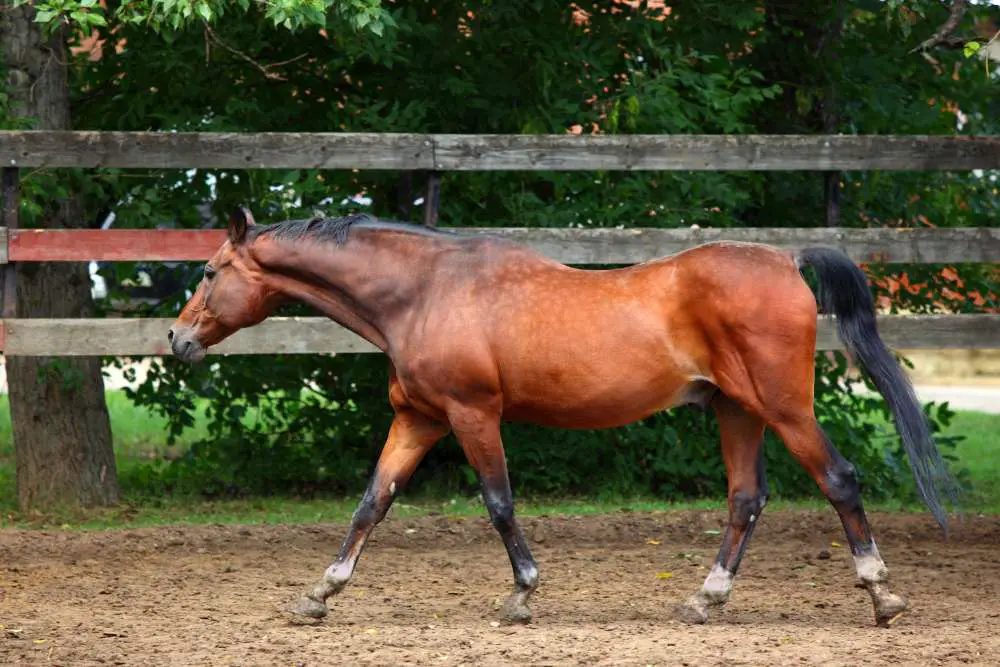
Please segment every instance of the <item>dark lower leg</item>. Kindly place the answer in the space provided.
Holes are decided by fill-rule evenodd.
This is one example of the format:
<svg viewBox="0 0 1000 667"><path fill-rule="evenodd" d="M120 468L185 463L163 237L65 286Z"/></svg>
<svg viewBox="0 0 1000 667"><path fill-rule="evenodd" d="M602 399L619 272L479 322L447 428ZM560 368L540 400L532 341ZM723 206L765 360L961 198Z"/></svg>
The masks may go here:
<svg viewBox="0 0 1000 667"><path fill-rule="evenodd" d="M328 567L323 576L298 603L299 612L309 616L321 617L326 614L326 599L339 593L349 582L369 536L374 527L383 519L391 505L396 489L389 490L393 483L385 484L376 472L355 511L346 537L335 561ZM308 613L307 609L313 609L316 613Z"/></svg>
<svg viewBox="0 0 1000 667"><path fill-rule="evenodd" d="M515 583L513 591L504 604L503 615L505 619L514 622L528 622L533 615L526 603L538 584L538 568L514 515L514 507L511 489L505 473L502 479L493 479L481 478L483 497L490 516L491 522L501 536L511 562Z"/></svg>
<svg viewBox="0 0 1000 667"><path fill-rule="evenodd" d="M326 600L341 591L350 580L371 531L386 515L396 495L400 492L425 454L435 442L447 432L446 428L418 415L397 415L373 476L354 514L346 536L336 559L326 570L323 577L289 609L294 613L314 618L321 618L327 614Z"/></svg>
<svg viewBox="0 0 1000 667"><path fill-rule="evenodd" d="M860 490L854 466L842 456L819 426L814 421L811 425L811 434L806 431L803 436L811 435L812 445L789 447L792 452L815 478L822 491L841 519L854 561L858 578L868 591L873 601L876 621L879 625L891 624L907 607L905 599L891 592L888 585L888 570L878 551L861 499Z"/></svg>
<svg viewBox="0 0 1000 667"><path fill-rule="evenodd" d="M759 444L755 471L755 483L746 488L733 489L729 498L729 523L715 564L735 577L751 537L766 503L769 494L767 486L764 460L763 443Z"/></svg>
<svg viewBox="0 0 1000 667"><path fill-rule="evenodd" d="M723 444L723 455L729 481L729 523L725 531L719 551L712 568L699 591L677 608L679 617L687 623L707 623L709 608L728 602L737 571L758 520L766 503L768 493L766 482L762 436L764 427L762 421L748 414L724 397L715 403Z"/></svg>
<svg viewBox="0 0 1000 667"><path fill-rule="evenodd" d="M858 578L870 594L874 606L876 621L879 625L888 625L906 609L906 602L902 597L891 593L888 584L888 570L878 551L861 499L859 486L854 466L840 455L826 434L820 430L820 436L830 456L830 463L822 478L820 485L831 504L840 516L854 561Z"/></svg>
<svg viewBox="0 0 1000 667"><path fill-rule="evenodd" d="M456 406L450 415L452 427L468 460L479 476L484 500L492 523L502 538L511 563L515 582L513 591L505 603L503 613L504 619L513 622L527 622L533 617L527 603L538 584L538 568L515 517L513 499L500 432L499 415L493 412Z"/></svg>

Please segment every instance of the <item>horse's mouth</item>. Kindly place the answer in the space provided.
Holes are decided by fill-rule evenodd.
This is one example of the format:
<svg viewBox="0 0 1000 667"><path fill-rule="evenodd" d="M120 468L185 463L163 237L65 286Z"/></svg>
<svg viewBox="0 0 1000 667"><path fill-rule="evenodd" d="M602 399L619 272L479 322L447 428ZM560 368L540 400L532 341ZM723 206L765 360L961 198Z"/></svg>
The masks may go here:
<svg viewBox="0 0 1000 667"><path fill-rule="evenodd" d="M185 362L193 364L202 361L205 357L208 350L196 340L182 335L176 335L172 329L168 335L168 337L173 355Z"/></svg>
<svg viewBox="0 0 1000 667"><path fill-rule="evenodd" d="M192 364L200 362L205 358L207 351L203 346L193 341L188 341L183 344L183 348L179 350L175 349L174 354L183 361Z"/></svg>

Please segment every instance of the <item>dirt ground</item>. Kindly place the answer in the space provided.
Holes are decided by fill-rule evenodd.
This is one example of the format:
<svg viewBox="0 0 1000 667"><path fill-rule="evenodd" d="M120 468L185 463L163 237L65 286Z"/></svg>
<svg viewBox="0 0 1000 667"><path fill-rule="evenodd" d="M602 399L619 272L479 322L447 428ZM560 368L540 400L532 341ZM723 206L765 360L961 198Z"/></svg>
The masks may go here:
<svg viewBox="0 0 1000 667"><path fill-rule="evenodd" d="M0 665L508 665L766 665L999 664L1000 655L1000 519L967 516L947 543L927 516L873 515L873 524L897 590L910 598L911 610L888 629L875 628L867 594L854 586L853 566L833 511L770 512L764 514L737 582L732 601L705 626L686 626L673 619L671 608L699 587L718 545L722 512L622 513L601 516L524 518L522 522L539 562L542 583L533 600L535 618L529 626L502 626L495 608L511 586L511 572L501 542L484 518L390 518L377 529L351 584L331 605L331 615L318 626L294 625L282 612L283 606L320 575L339 546L345 526L199 526L93 532L1 530L0 539Z"/></svg>

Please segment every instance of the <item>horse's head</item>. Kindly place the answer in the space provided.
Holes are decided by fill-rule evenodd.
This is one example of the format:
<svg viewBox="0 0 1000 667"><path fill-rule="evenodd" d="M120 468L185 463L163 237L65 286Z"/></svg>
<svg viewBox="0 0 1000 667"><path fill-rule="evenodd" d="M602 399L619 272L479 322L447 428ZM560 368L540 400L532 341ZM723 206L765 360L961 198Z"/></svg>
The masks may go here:
<svg viewBox="0 0 1000 667"><path fill-rule="evenodd" d="M280 296L265 284L260 268L247 251L247 231L255 223L249 210L241 207L229 218L228 239L205 266L203 279L167 334L174 355L190 363L201 361L209 347L220 342L239 329L255 325L271 314L280 302Z"/></svg>

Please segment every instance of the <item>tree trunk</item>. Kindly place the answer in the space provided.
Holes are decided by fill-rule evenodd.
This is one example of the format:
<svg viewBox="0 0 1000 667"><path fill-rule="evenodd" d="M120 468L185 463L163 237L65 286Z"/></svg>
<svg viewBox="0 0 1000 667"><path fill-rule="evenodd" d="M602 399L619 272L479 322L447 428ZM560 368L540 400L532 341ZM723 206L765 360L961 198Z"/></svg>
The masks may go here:
<svg viewBox="0 0 1000 667"><path fill-rule="evenodd" d="M118 486L109 416L105 402L101 358L12 357L6 359L15 450L18 502L22 509L34 507L111 505L118 502ZM67 52L61 32L46 41L39 25L32 22L34 10L27 5L0 13L0 34L8 91L15 113L33 120L37 129L56 130L71 129L67 72ZM22 317L86 317L93 314L87 265L75 263L31 263L16 267L17 316ZM72 196L46 200L39 226L49 228L81 226L83 217L79 200Z"/></svg>

